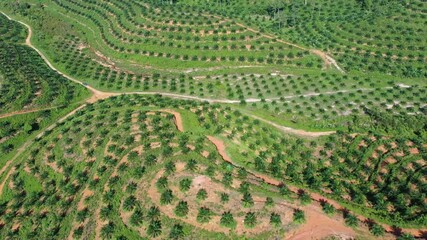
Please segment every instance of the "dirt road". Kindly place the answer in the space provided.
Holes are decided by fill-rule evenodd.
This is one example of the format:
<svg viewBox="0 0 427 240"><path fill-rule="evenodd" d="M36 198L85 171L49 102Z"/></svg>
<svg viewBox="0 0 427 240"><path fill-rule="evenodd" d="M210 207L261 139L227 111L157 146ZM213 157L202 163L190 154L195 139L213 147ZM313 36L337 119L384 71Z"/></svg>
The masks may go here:
<svg viewBox="0 0 427 240"><path fill-rule="evenodd" d="M203 98L195 96L178 94L161 92L143 92L135 91L118 93L120 92L105 92L98 90L93 87L86 84L62 72L55 68L43 53L34 46L31 42L32 33L32 28L27 24L20 21L16 21L27 27L29 32L28 36L25 44L34 49L42 58L50 68L69 80L82 85L92 92L93 96L86 101L89 103L93 103L101 99L105 99L110 97L117 96L124 94L129 95L135 94L140 95L160 95L172 98L187 100L192 100L213 103L238 104L241 100L218 99L213 99ZM294 134L298 135L301 133L307 135L308 132L278 125L279 124L269 124L273 122L263 119L264 122L278 128L282 131L286 133ZM315 136L319 136L332 134L332 132L315 132L311 135ZM258 102L262 101L262 99L246 99L247 102ZM277 98L266 99L266 101L278 100ZM4 13L0 12L3 14L10 20L14 20ZM288 98L298 97L299 95L285 97ZM263 118L258 117L259 120Z"/></svg>
<svg viewBox="0 0 427 240"><path fill-rule="evenodd" d="M60 107L58 106L54 106L52 107L43 108L35 109L23 110L12 112L1 114L0 115L0 119L14 116L19 115L30 113L32 113L36 112L49 110L54 109Z"/></svg>

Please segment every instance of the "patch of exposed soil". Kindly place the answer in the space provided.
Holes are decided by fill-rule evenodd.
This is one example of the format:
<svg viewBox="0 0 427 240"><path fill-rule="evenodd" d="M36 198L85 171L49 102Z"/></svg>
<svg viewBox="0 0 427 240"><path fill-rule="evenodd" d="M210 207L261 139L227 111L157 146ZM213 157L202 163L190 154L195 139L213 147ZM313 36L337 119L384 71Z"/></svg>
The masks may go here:
<svg viewBox="0 0 427 240"><path fill-rule="evenodd" d="M78 203L78 208L77 208L79 211L85 208L86 206L84 202L86 198L87 198L93 195L94 193L94 192L86 187L83 191L82 193L82 197L80 199Z"/></svg>
<svg viewBox="0 0 427 240"><path fill-rule="evenodd" d="M223 159L228 162L232 163L232 161L230 157L227 154L225 150L226 149L225 145L223 141L212 136L207 136L208 139L215 145L218 152Z"/></svg>
<svg viewBox="0 0 427 240"><path fill-rule="evenodd" d="M165 174L163 170L157 173L155 177L151 182L147 194L158 206L163 214L167 215L169 218L178 219L194 226L200 228L210 231L228 233L231 231L240 235L244 234L255 235L267 231L272 230L272 226L269 222L270 212L275 212L281 215L283 224L289 224L292 220L292 208L288 206L279 204L269 210L265 211L265 198L253 196L254 201L254 205L247 209L242 207L241 202L242 194L236 191L226 188L221 184L214 181L208 176L191 174L183 172L184 166L177 167L176 175L169 176L170 187L176 197L187 202L189 207L189 212L186 218L177 217L174 212L176 202L169 205L160 205L160 194L156 187L156 180ZM210 222L204 224L197 222L198 207L205 206L211 209L215 213ZM236 228L232 230L226 227L221 226L220 221L222 212L229 211L233 214L236 224ZM244 213L250 211L257 212L257 220L258 224L253 228L247 228L244 224ZM184 178L192 178L192 185L189 191L185 193L181 192L177 184L170 184L175 183ZM202 201L196 199L197 192L201 189L205 189L207 193L207 198ZM220 197L219 193L227 193L229 196L229 201L224 204L220 204Z"/></svg>
<svg viewBox="0 0 427 240"><path fill-rule="evenodd" d="M174 118L175 124L177 128L180 132L183 132L184 130L182 118L180 113L176 111L168 109L167 109L158 110L158 111L173 114L174 116Z"/></svg>

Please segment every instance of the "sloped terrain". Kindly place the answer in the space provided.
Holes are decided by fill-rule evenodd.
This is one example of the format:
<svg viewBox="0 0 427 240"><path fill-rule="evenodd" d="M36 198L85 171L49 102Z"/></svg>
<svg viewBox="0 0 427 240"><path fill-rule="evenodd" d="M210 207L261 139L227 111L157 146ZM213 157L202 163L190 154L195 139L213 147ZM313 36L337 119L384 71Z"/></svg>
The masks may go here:
<svg viewBox="0 0 427 240"><path fill-rule="evenodd" d="M89 1L25 0L0 3L0 55L0 235L2 239L356 239L410 239L426 237L426 182L427 136L425 63L424 4L420 0L409 3L397 1L272 1L250 2L241 0L224 2L135 0Z"/></svg>

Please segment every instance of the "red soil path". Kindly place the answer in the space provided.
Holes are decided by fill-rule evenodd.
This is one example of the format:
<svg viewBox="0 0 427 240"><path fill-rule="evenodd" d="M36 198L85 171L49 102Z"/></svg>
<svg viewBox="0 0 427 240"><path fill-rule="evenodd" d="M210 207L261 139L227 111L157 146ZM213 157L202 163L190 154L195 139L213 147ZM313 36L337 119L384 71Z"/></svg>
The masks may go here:
<svg viewBox="0 0 427 240"><path fill-rule="evenodd" d="M157 111L162 112L173 114L174 116L175 124L177 128L180 132L184 132L184 130L182 118L180 113L176 111L168 109L162 109Z"/></svg>

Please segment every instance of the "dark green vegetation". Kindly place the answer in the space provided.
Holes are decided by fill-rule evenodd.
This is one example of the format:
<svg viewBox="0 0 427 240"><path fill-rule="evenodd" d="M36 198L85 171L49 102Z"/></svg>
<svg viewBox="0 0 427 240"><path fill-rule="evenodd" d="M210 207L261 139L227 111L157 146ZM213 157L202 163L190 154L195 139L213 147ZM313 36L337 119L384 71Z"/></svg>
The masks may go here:
<svg viewBox="0 0 427 240"><path fill-rule="evenodd" d="M64 115L72 109L76 107L76 103L80 102L89 95L88 91L51 70L34 50L24 44L27 33L26 29L20 24L9 20L2 14L0 14L0 157L0 166L6 161L24 141L55 120ZM16 112L20 113L33 112L22 115L16 116L8 116Z"/></svg>

